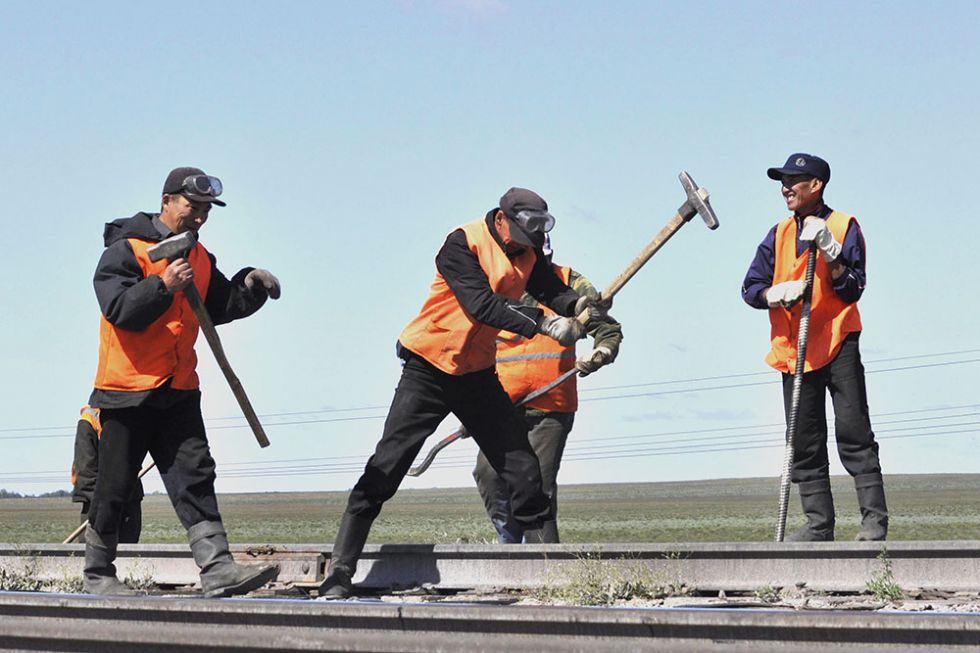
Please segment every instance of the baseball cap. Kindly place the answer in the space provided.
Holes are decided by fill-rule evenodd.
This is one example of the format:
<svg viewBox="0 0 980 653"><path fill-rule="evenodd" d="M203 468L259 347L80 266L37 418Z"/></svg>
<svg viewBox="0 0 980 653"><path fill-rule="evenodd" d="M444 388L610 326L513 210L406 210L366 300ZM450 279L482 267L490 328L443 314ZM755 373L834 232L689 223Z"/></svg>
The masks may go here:
<svg viewBox="0 0 980 653"><path fill-rule="evenodd" d="M221 194L222 189L220 180L205 173L200 168L184 166L173 169L167 176L162 193L167 194L180 194L192 200L202 202L209 202L223 207L227 204L216 197ZM193 179L199 183L187 183ZM205 192L201 192L202 185ZM194 178L205 178L199 180Z"/></svg>
<svg viewBox="0 0 980 653"><path fill-rule="evenodd" d="M783 175L808 175L828 183L830 178L830 166L823 158L807 153L794 153L789 156L783 167L774 167L767 170L768 178L779 181Z"/></svg>
<svg viewBox="0 0 980 653"><path fill-rule="evenodd" d="M530 247L539 248L543 246L546 232L550 230L554 224L554 218L548 211L547 202L538 194L530 190L512 186L500 199L500 209L510 221L512 238L517 242Z"/></svg>

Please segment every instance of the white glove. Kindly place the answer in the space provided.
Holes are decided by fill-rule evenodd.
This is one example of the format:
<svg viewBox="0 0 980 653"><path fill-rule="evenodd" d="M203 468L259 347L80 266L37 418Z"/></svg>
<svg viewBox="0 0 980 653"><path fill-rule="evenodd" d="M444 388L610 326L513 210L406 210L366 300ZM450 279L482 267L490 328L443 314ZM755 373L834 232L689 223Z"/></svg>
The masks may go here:
<svg viewBox="0 0 980 653"><path fill-rule="evenodd" d="M581 376L583 377L612 362L612 354L611 350L603 346L598 346L588 354L581 357L576 361L575 366Z"/></svg>
<svg viewBox="0 0 980 653"><path fill-rule="evenodd" d="M281 292L280 282L272 273L267 270L257 268L250 271L244 279L244 284L252 293L257 291L256 286L258 286L265 292L272 299L279 299Z"/></svg>
<svg viewBox="0 0 980 653"><path fill-rule="evenodd" d="M825 259L829 263L835 261L840 254L842 249L841 244L836 241L827 226L825 220L813 216L809 216L804 219L803 228L799 236L800 241L810 241L815 242L817 246L821 251Z"/></svg>
<svg viewBox="0 0 980 653"><path fill-rule="evenodd" d="M584 338L586 334L586 327L575 318L562 317L555 314L546 315L538 328L538 332L552 338L565 346L571 346L578 340Z"/></svg>
<svg viewBox="0 0 980 653"><path fill-rule="evenodd" d="M765 298L771 309L780 306L787 309L802 297L806 285L804 280L792 280L777 284L769 288L765 293Z"/></svg>

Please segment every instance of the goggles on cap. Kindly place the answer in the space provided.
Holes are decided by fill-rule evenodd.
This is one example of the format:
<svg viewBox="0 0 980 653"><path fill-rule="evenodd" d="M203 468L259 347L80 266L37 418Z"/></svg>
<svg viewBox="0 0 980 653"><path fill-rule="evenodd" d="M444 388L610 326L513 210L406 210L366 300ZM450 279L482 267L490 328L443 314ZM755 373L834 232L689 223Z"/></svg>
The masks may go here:
<svg viewBox="0 0 980 653"><path fill-rule="evenodd" d="M522 210L516 214L514 220L518 223L520 227L526 231L545 233L549 232L555 226L555 218L549 213L545 211L531 210Z"/></svg>
<svg viewBox="0 0 980 653"><path fill-rule="evenodd" d="M199 175L192 175L185 178L182 183L180 192L184 192L193 195L216 197L220 196L223 191L222 182L217 177L201 174Z"/></svg>

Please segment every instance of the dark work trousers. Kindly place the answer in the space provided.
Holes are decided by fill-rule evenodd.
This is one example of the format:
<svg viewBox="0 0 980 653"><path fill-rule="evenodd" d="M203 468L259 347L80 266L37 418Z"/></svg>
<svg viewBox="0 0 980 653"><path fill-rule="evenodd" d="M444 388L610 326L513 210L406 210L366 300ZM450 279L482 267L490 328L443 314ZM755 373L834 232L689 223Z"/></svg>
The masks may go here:
<svg viewBox="0 0 980 653"><path fill-rule="evenodd" d="M88 520L97 477L99 436L88 420L79 420L76 431L72 469L75 480L72 497L73 502L81 503L80 523ZM138 543L141 532L141 504L144 494L141 480L137 480L129 501L124 505L118 539L119 543Z"/></svg>
<svg viewBox="0 0 980 653"><path fill-rule="evenodd" d="M148 451L155 462L180 522L186 529L201 521L221 521L214 489L215 463L210 453L200 408L200 393L195 393L164 409L143 406L101 410L102 433L99 443L99 464L93 503L89 513L90 523L99 534L110 534L118 531L125 504L131 496L142 461Z"/></svg>
<svg viewBox="0 0 980 653"><path fill-rule="evenodd" d="M493 368L462 375L450 375L439 370L417 355L402 349L401 354L405 359L401 377L389 410L382 436L362 475L351 492L346 511L353 515L374 519L380 513L383 503L393 496L424 443L449 413L454 413L486 456L490 464L508 485L515 520L524 528L537 528L546 520L551 518L550 502L542 490L539 463L527 439L527 428L502 387Z"/></svg>
<svg viewBox="0 0 980 653"><path fill-rule="evenodd" d="M557 476L567 439L574 422L574 413L531 410L524 414L524 418L528 428L528 439L540 463L543 491L550 500L553 519L557 519L558 510L557 501L558 493ZM478 455L473 475L488 514L497 532L500 543L521 543L523 532L516 524L512 515L509 489L481 451Z"/></svg>
<svg viewBox="0 0 980 653"><path fill-rule="evenodd" d="M828 365L804 374L800 400L797 431L795 436L791 480L795 483L829 478L829 467L827 443L826 395L829 390L834 409L837 449L843 466L851 476L881 472L877 444L871 427L865 381L865 373L859 350L860 331L847 335L837 355ZM788 424L791 407L793 384L793 374L783 374L784 405Z"/></svg>

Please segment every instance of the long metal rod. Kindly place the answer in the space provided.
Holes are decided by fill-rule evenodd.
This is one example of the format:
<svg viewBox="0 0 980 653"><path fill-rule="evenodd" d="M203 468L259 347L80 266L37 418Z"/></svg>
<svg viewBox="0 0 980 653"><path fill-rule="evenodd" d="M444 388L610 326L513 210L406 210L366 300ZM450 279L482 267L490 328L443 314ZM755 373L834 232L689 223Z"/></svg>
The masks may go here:
<svg viewBox="0 0 980 653"><path fill-rule="evenodd" d="M780 486L780 492L775 541L782 542L784 538L790 488L791 473L794 455L793 448L798 426L799 407L806 356L816 259L816 242L811 242L808 251L808 258L805 276L805 286L803 296L797 343L797 357L794 376L790 410L787 423L786 440Z"/></svg>

